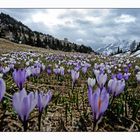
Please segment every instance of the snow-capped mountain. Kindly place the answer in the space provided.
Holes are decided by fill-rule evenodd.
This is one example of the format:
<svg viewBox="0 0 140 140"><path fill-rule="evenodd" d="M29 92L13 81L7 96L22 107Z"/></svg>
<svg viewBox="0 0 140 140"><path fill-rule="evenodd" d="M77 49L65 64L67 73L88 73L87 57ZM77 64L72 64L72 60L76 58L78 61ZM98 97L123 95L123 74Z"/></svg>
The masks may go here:
<svg viewBox="0 0 140 140"><path fill-rule="evenodd" d="M130 50L135 50L137 46L138 42L134 41L136 40L132 41L120 40L119 41L108 44L103 47L97 49L96 51L100 53L102 53L108 55L112 53L116 53L118 50L119 48L119 51L126 52Z"/></svg>
<svg viewBox="0 0 140 140"><path fill-rule="evenodd" d="M131 57L140 58L140 50L135 51L137 52L132 53L129 51L127 51L127 52L114 55L112 56L119 57Z"/></svg>

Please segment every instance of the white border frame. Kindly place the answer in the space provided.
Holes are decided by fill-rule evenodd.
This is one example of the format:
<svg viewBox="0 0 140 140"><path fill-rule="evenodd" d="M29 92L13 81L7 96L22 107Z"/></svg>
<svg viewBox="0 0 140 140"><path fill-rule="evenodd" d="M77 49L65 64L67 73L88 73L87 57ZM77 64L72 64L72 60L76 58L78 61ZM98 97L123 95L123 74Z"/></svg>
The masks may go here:
<svg viewBox="0 0 140 140"><path fill-rule="evenodd" d="M0 7L3 8L131 8L140 8L140 0L0 0Z"/></svg>
<svg viewBox="0 0 140 140"><path fill-rule="evenodd" d="M0 0L0 8L73 8L81 8L79 9L86 8L140 8L140 0ZM48 139L54 140L63 139L67 140L78 139L83 140L87 139L104 140L122 140L120 139L126 140L124 139L131 140L136 140L140 139L140 132L136 133L129 133L125 132L125 133L120 132L116 133L112 132L106 133L95 132L91 133L92 132L78 133L72 133L70 132L66 133L62 132L56 133L58 132L48 133L49 132L44 133L40 132L36 133L28 132L30 133L8 133L3 132L0 134L0 138L5 140L5 138L9 140L12 139L23 140L21 139L25 140L29 139L30 140L50 140Z"/></svg>

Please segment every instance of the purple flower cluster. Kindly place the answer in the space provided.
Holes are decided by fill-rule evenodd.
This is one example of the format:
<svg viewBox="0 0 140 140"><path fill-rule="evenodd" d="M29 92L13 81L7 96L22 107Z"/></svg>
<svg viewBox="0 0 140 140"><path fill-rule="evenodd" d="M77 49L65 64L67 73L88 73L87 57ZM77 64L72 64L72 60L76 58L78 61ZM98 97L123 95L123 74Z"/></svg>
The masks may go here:
<svg viewBox="0 0 140 140"><path fill-rule="evenodd" d="M47 96L46 94L35 92L37 93L30 92L28 95L25 89L24 87L20 92L15 93L13 96L13 107L15 111L16 111L20 118L22 122L24 127L24 131L28 130L27 129L27 125L28 119L30 114L36 106L37 106L39 110L39 114L40 114L42 114L44 108L47 106L51 99L52 95L51 91L48 91ZM41 116L39 115L40 119L41 121ZM40 122L39 125L40 127Z"/></svg>

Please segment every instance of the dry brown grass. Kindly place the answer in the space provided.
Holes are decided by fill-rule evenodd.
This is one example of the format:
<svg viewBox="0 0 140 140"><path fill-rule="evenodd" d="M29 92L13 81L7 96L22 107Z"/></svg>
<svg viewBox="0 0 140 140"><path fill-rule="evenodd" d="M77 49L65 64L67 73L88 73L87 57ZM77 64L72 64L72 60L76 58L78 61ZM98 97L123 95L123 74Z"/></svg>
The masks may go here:
<svg viewBox="0 0 140 140"><path fill-rule="evenodd" d="M39 48L27 45L23 44L20 44L14 43L8 40L0 38L0 54L5 53L7 53L13 51L25 51L30 50L28 51L42 52L49 52L47 51L52 52L52 50L45 49L43 48Z"/></svg>
<svg viewBox="0 0 140 140"><path fill-rule="evenodd" d="M61 54L65 54L67 55L71 54L75 54L77 55L82 53L74 52L67 52L56 50L41 48L33 46L22 44L18 44L2 38L0 38L0 54L7 53L13 51L17 52L20 51L27 51L25 52L30 51L41 53L43 54L46 53ZM90 55L88 54L83 54L88 56ZM92 54L93 56L95 55L93 54Z"/></svg>

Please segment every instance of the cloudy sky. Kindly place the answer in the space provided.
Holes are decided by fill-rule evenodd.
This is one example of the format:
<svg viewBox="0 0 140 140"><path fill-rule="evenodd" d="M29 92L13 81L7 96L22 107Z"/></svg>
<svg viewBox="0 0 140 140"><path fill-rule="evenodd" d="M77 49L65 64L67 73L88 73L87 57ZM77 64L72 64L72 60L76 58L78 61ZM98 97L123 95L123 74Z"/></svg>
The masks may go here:
<svg viewBox="0 0 140 140"><path fill-rule="evenodd" d="M100 46L100 47L105 45L106 44L117 41L118 40L135 40L140 41L139 37L140 35L140 9L0 9L0 12L2 12L6 13L20 21L26 25L30 28L35 31L39 31L44 33L52 35L57 38L62 39L66 37L71 41L80 44L84 44L90 46L94 49Z"/></svg>

